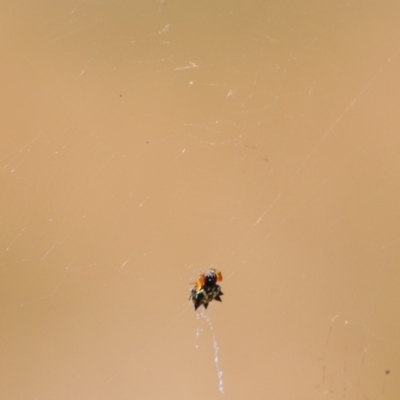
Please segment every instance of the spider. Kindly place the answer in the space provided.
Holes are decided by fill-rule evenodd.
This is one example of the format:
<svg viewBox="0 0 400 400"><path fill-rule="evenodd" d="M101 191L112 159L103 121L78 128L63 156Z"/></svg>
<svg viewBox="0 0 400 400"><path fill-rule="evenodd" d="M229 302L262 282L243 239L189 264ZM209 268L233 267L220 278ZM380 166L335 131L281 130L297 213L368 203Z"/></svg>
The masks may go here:
<svg viewBox="0 0 400 400"><path fill-rule="evenodd" d="M209 303L213 300L222 301L221 297L223 294L220 286L216 283L223 280L222 273L212 268L207 274L201 273L192 290L191 289L190 299L193 301L195 310L202 305L207 309Z"/></svg>

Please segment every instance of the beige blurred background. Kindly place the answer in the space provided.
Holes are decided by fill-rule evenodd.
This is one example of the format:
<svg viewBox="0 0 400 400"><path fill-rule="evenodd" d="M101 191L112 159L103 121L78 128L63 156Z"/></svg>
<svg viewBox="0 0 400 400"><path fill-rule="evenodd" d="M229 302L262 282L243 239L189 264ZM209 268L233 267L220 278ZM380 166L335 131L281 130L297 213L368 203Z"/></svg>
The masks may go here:
<svg viewBox="0 0 400 400"><path fill-rule="evenodd" d="M225 0L185 1L24 1L18 0L0 5L1 99L0 328L0 398L41 400L66 399L241 399L365 399L400 399L400 179L400 4L394 1L368 2L331 1L242 2ZM191 282L212 265L223 272L223 303L212 302L207 311L195 312L188 299Z"/></svg>

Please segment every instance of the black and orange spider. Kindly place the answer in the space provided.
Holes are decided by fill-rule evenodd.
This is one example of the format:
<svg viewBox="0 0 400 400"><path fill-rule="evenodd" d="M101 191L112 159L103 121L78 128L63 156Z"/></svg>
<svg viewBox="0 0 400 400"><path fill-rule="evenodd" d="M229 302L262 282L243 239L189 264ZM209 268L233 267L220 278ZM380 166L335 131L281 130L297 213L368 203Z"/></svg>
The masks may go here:
<svg viewBox="0 0 400 400"><path fill-rule="evenodd" d="M190 299L193 301L195 310L202 305L207 309L209 303L213 300L222 301L221 297L223 294L220 286L216 283L223 280L222 273L212 268L207 274L201 273L198 279L195 283L190 295Z"/></svg>

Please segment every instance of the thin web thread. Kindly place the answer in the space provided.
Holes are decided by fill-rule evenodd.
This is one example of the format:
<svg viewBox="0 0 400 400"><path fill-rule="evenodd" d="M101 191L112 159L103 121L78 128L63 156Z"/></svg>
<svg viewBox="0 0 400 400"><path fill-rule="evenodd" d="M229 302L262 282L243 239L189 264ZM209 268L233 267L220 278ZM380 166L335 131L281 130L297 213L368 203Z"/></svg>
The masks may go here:
<svg viewBox="0 0 400 400"><path fill-rule="evenodd" d="M200 316L206 320L212 332L213 336L214 356L214 360L217 371L217 375L219 383L219 391L223 394L225 394L223 378L223 372L219 364L219 348L211 321L208 315L204 314L203 310L200 314ZM200 332L201 331L197 330L196 334L197 338L198 336Z"/></svg>

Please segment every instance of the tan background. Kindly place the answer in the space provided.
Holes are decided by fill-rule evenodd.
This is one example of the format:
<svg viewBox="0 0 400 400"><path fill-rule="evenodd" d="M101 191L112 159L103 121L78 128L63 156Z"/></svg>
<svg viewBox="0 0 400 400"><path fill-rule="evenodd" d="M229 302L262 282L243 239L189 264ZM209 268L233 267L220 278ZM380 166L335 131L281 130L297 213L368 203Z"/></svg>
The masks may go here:
<svg viewBox="0 0 400 400"><path fill-rule="evenodd" d="M222 0L186 1L14 1L1 4L1 124L0 175L1 182L0 281L0 399L89 399L308 399L400 399L400 177L400 3L393 1L368 2L326 1L246 2ZM212 265L223 271L223 303L212 303L206 312L195 313L188 299L191 281Z"/></svg>

